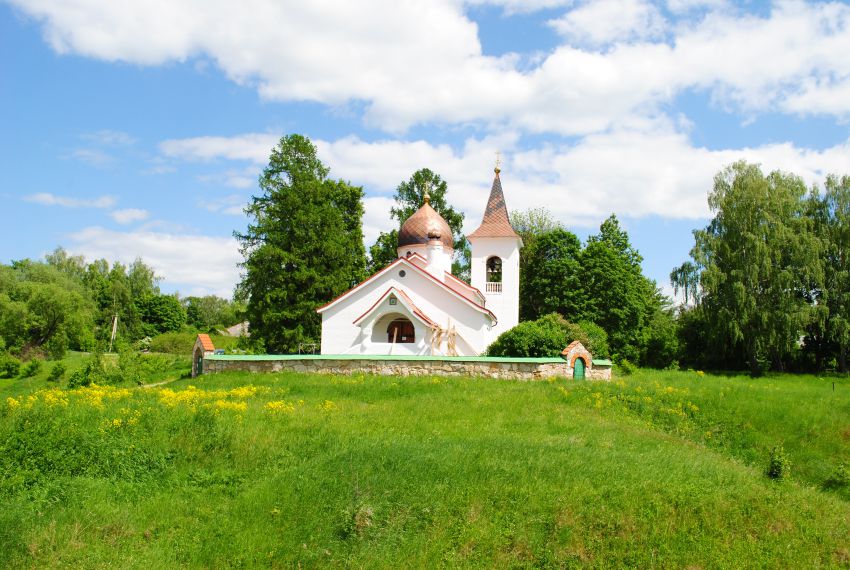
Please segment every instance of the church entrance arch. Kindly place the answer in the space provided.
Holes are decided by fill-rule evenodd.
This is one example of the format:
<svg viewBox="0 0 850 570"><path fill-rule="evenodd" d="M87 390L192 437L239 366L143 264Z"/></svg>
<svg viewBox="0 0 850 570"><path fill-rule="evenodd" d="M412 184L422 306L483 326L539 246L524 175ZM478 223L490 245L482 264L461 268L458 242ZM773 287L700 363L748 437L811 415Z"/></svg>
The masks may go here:
<svg viewBox="0 0 850 570"><path fill-rule="evenodd" d="M408 316L399 312L395 312L383 315L375 322L372 328L372 334L371 339L373 343L408 344L412 344L416 342L416 329L414 324Z"/></svg>

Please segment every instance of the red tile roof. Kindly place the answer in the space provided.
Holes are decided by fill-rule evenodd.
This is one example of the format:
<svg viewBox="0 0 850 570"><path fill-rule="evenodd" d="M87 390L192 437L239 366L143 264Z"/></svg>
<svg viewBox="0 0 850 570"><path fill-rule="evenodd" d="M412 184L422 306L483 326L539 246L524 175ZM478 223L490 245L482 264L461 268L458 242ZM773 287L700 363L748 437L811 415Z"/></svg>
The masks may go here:
<svg viewBox="0 0 850 570"><path fill-rule="evenodd" d="M197 338L201 343L202 347L204 351L214 351L215 348L211 339L208 334L198 334Z"/></svg>
<svg viewBox="0 0 850 570"><path fill-rule="evenodd" d="M519 237L510 224L508 213L500 180L499 172L496 171L491 191L482 221L481 225L466 237Z"/></svg>

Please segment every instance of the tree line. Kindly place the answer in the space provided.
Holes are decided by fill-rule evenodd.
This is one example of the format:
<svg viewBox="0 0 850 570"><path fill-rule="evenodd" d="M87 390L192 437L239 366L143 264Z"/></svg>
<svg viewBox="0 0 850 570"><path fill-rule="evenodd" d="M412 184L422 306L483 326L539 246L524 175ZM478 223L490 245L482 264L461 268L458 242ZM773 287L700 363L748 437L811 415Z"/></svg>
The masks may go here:
<svg viewBox="0 0 850 570"><path fill-rule="evenodd" d="M67 349L83 351L105 350L113 341L125 345L163 333L183 330L202 331L233 325L243 320L243 304L213 296L188 296L163 294L159 287L159 279L152 268L139 259L128 265L101 259L86 263L82 256L72 256L60 247L40 261L26 259L0 265L0 351L24 357L41 356L61 358Z"/></svg>

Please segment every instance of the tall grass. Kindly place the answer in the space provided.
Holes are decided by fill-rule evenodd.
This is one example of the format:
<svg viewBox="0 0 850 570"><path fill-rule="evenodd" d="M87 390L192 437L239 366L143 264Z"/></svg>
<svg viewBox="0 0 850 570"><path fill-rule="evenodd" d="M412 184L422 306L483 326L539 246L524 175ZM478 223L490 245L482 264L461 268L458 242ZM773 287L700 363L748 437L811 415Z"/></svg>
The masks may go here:
<svg viewBox="0 0 850 570"><path fill-rule="evenodd" d="M231 373L175 382L156 388L100 387L9 392L8 384L0 387L0 565L13 567L78 566L175 567L409 566L530 567L838 567L850 565L850 504L843 492L824 488L821 479L849 450L838 426L848 418L848 385L842 380L834 396L815 397L823 386L814 378L779 377L758 381L680 373L639 373L618 383L514 382L473 379L261 375ZM782 441L793 465L790 479L778 482L764 476L765 448Z"/></svg>

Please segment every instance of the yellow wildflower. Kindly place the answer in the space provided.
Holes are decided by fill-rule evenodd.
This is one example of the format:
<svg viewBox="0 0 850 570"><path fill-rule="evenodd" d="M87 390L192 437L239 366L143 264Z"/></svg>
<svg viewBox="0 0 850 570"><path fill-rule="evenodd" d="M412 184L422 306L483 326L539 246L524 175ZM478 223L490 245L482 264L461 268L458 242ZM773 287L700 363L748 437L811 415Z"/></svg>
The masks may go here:
<svg viewBox="0 0 850 570"><path fill-rule="evenodd" d="M331 411L336 409L337 408L336 404L332 401L328 400L324 400L321 405L320 403L320 408L324 411Z"/></svg>
<svg viewBox="0 0 850 570"><path fill-rule="evenodd" d="M9 408L13 410L19 408L21 404L21 402L12 397L8 397L6 401Z"/></svg>
<svg viewBox="0 0 850 570"><path fill-rule="evenodd" d="M271 401L266 403L264 407L267 411L274 413L290 413L294 412L295 407L292 403L281 400L277 401Z"/></svg>

